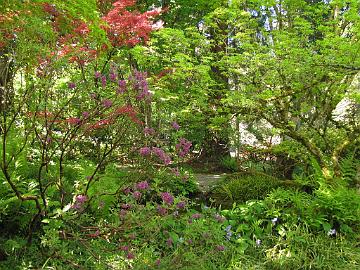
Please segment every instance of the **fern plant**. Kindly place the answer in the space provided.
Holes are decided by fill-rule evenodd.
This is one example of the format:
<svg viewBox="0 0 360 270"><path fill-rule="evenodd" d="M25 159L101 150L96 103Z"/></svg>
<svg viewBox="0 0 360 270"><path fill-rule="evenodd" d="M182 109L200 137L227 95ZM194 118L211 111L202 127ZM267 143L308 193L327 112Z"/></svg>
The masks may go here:
<svg viewBox="0 0 360 270"><path fill-rule="evenodd" d="M356 148L355 150L349 153L343 158L340 161L340 167L342 179L348 184L351 186L355 186L359 180L360 165L360 161L354 157L357 150Z"/></svg>

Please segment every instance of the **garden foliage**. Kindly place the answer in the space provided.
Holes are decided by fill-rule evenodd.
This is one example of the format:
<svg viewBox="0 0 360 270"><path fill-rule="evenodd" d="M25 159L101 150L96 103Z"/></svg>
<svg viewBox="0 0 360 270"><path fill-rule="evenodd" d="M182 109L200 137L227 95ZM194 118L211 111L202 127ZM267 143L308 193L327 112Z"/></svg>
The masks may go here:
<svg viewBox="0 0 360 270"><path fill-rule="evenodd" d="M3 0L0 8L0 269L356 269L360 267L359 235L360 231L359 158L359 34L360 21L358 0L308 1L304 0L262 1L192 1L188 0L156 1L129 0L11 1ZM213 162L231 174L207 194L200 190L190 166L196 158L202 164ZM230 158L230 151L235 148L236 156Z"/></svg>

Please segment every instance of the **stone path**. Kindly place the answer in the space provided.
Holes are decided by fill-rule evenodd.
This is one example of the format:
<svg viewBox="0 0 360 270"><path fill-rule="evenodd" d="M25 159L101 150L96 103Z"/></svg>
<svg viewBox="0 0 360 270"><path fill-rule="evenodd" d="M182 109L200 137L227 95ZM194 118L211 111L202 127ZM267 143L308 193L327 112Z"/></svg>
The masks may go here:
<svg viewBox="0 0 360 270"><path fill-rule="evenodd" d="M195 174L195 177L199 186L200 190L203 192L208 192L211 188L213 186L219 181L225 178L227 174L225 173L221 173L223 174Z"/></svg>

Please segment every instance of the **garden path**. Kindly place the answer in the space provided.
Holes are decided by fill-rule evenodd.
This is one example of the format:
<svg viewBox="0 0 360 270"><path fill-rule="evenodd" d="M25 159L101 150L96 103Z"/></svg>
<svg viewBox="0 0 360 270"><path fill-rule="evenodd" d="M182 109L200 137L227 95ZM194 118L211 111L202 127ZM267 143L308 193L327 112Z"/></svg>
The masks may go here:
<svg viewBox="0 0 360 270"><path fill-rule="evenodd" d="M199 186L199 189L204 193L209 191L218 181L223 180L226 176L227 175L226 173L216 174L207 174L195 173L195 175L194 175Z"/></svg>

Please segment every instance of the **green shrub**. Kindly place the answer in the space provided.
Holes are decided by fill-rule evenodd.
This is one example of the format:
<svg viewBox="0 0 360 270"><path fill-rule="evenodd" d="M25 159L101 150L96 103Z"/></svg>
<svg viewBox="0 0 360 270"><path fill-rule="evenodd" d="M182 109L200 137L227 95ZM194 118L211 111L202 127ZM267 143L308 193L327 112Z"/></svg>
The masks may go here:
<svg viewBox="0 0 360 270"><path fill-rule="evenodd" d="M228 177L223 181L216 186L211 192L210 198L215 199L216 203L225 206L231 206L234 202L239 203L254 199L262 199L267 195L274 189L281 187L296 187L296 183L292 181L288 180L280 180L274 177L265 174L251 172L253 173L240 173L232 175Z"/></svg>
<svg viewBox="0 0 360 270"><path fill-rule="evenodd" d="M239 168L237 160L234 158L229 156L225 156L220 159L220 163L221 167L227 171L234 172L240 171L239 170Z"/></svg>

